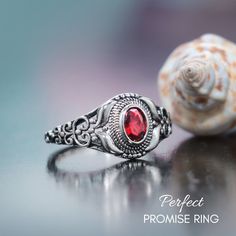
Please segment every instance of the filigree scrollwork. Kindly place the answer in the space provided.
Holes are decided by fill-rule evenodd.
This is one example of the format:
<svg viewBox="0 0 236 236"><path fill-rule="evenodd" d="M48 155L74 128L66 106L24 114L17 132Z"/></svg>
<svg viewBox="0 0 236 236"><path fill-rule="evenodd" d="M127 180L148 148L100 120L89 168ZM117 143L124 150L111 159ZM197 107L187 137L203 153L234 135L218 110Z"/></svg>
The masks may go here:
<svg viewBox="0 0 236 236"><path fill-rule="evenodd" d="M46 142L48 142L60 144L65 144L72 145L73 143L72 121L67 123L61 126L57 126L57 127L50 131L45 134L45 138Z"/></svg>
<svg viewBox="0 0 236 236"><path fill-rule="evenodd" d="M172 126L169 113L167 112L165 108L161 107L158 107L157 110L159 117L159 121L161 125L160 133L161 135L161 139L167 138L172 132Z"/></svg>
<svg viewBox="0 0 236 236"><path fill-rule="evenodd" d="M73 127L74 139L75 143L78 145L82 147L87 147L90 145L91 139L91 135L90 124L89 119L85 116L83 116L74 121Z"/></svg>

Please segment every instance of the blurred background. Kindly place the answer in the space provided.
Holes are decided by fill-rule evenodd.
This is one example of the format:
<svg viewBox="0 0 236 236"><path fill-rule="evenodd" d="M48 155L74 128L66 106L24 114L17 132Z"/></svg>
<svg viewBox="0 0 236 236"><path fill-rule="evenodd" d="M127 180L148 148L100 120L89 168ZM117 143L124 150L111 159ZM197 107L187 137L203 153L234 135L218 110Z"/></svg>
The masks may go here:
<svg viewBox="0 0 236 236"><path fill-rule="evenodd" d="M205 33L215 33L236 42L235 24L236 20L236 0L107 0L79 0L75 1L69 0L20 0L0 0L0 88L1 120L0 195L0 235L48 235L53 233L59 235L96 235L135 234L162 235L229 235L234 235L235 228L232 221L236 216L234 208L224 208L228 205L222 202L223 195L232 206L236 195L235 184L235 165L233 144L226 142L225 152L221 155L215 172L214 168L209 170L209 163L203 159L198 166L206 164L205 172L197 170L198 175L185 181L176 183L176 169L191 171L197 165L183 165L170 161L181 142L192 136L176 127L173 136L161 144L154 154L163 157L166 161L157 161L158 180L150 176L152 185L144 187L138 181L138 187L132 182L138 175L143 182L147 176L145 168L135 173L130 182L125 180L129 174L125 174L112 189L113 195L103 195L104 188L99 190L95 187L89 192L83 188L78 191L83 195L76 195L68 185L56 185L62 177L52 178L46 168L48 157L59 147L44 144L43 133L54 126L88 112L116 94L124 92L134 92L147 96L160 104L156 83L157 73L171 51L180 44L193 39ZM218 209L227 219L220 232L219 227L211 226L203 229L195 225L156 225L151 227L142 224L144 212L158 213L159 207L157 200L160 191L167 191L182 196L188 182L196 184L196 179L201 182L204 179L200 189L196 186L193 191L204 191L212 203L212 210ZM98 166L103 169L120 161L112 157L101 162L92 160L88 165L86 156L91 154L85 152L79 161L80 172ZM146 196L136 199L136 205L129 206L135 200L117 197L123 188L134 197L144 192L149 194L145 205ZM184 160L191 155L192 146L184 152ZM217 175L220 165L229 170ZM170 182L160 180L172 175ZM208 141L203 140L203 147L207 149ZM115 211L109 204L121 211ZM222 143L217 141L214 147ZM215 180L214 176L223 176ZM95 198L100 193L102 198ZM68 166L78 166L72 163ZM118 212L115 218L113 212Z"/></svg>

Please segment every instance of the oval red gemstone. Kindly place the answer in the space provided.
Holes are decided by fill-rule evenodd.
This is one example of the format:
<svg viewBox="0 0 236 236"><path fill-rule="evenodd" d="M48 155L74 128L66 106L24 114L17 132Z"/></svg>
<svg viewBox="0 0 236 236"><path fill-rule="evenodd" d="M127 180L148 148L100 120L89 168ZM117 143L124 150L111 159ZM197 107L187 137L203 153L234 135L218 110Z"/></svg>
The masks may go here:
<svg viewBox="0 0 236 236"><path fill-rule="evenodd" d="M129 138L131 140L135 142L137 142L141 141L144 137L146 133L147 129L147 121L145 116L143 112L140 108L134 107L127 109L124 119L124 129L126 134Z"/></svg>

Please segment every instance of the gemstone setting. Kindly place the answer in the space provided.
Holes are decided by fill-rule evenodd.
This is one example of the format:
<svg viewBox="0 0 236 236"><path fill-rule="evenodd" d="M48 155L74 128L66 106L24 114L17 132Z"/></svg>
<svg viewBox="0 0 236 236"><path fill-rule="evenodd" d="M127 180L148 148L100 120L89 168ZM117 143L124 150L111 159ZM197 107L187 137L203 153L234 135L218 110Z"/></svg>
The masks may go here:
<svg viewBox="0 0 236 236"><path fill-rule="evenodd" d="M123 121L124 123L123 124L124 132L126 136L131 142L138 143L142 142L145 138L147 133L148 127L147 119L143 110L138 107L129 107L125 112Z"/></svg>
<svg viewBox="0 0 236 236"><path fill-rule="evenodd" d="M130 159L138 158L146 154L147 149L151 143L153 135L153 122L151 112L147 103L141 99L139 95L135 94L123 94L116 97L115 102L110 112L108 127L111 138L117 148L123 151L122 157ZM125 115L130 108L138 108L144 113L147 123L147 128L146 133L142 140L138 142L132 141L127 135L125 131L124 123Z"/></svg>

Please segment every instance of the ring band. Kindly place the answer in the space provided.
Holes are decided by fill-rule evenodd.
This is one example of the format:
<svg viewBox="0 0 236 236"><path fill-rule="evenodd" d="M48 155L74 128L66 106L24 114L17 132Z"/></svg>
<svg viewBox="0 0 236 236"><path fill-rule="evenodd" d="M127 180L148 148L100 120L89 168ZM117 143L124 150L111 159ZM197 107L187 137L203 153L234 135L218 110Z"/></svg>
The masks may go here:
<svg viewBox="0 0 236 236"><path fill-rule="evenodd" d="M132 93L123 93L112 98L98 108L87 114L57 127L49 131L45 135L45 142L50 143L72 145L92 148L100 151L109 153L128 159L139 158L155 148L159 143L161 141L169 136L172 132L170 116L163 107L156 106L153 101L148 98Z"/></svg>

